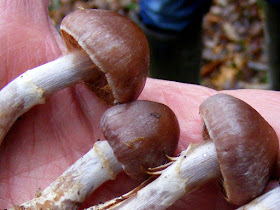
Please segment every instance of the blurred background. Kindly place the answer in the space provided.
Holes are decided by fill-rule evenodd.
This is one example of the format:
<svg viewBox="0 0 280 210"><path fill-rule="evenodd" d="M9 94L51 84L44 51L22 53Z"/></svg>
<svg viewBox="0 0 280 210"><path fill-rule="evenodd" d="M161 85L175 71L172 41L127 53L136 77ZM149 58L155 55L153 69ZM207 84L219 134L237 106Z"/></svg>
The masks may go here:
<svg viewBox="0 0 280 210"><path fill-rule="evenodd" d="M268 68L267 61L267 57L264 51L263 7L262 2L258 0L214 0L210 10L204 18L203 23L203 54L202 52L201 84L205 86L219 90L224 89L237 89L244 88L267 89L268 85L267 72ZM59 29L59 25L63 17L70 12L78 8L96 8L112 10L127 16L130 11L139 9L138 0L50 0L49 7L51 18L55 26Z"/></svg>

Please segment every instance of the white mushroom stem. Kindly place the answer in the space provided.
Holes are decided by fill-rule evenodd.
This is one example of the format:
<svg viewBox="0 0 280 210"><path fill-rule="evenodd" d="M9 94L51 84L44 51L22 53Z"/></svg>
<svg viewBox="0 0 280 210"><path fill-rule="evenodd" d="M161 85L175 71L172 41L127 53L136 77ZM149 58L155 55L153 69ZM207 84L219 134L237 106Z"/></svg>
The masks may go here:
<svg viewBox="0 0 280 210"><path fill-rule="evenodd" d="M255 210L260 209L279 210L280 208L280 186L277 187L271 190L259 197L247 204L237 209L240 210Z"/></svg>
<svg viewBox="0 0 280 210"><path fill-rule="evenodd" d="M51 94L66 87L70 86L82 81L87 81L96 77L93 68L97 68L90 59L88 55L81 51L75 51L50 62L25 72L6 85L0 92L0 144L10 128L18 118L20 116L35 105L45 103L46 98Z"/></svg>
<svg viewBox="0 0 280 210"><path fill-rule="evenodd" d="M152 209L165 209L172 205L177 200L187 193L191 192L210 180L214 179L220 176L220 170L217 156L214 144L209 141L199 146L191 144L187 150L183 151L176 161L170 166L164 170L158 178L124 201L117 204L109 209L125 209L129 210ZM101 206L92 207L89 209L102 209L102 204Z"/></svg>
<svg viewBox="0 0 280 210"><path fill-rule="evenodd" d="M15 207L11 209L74 209L78 207L85 199L89 195L96 189L106 181L115 179L116 175L122 170L122 166L117 160L113 153L113 151L109 145L107 141L97 141L91 150L78 160L59 177L49 186L41 193L39 197L33 199L19 206L15 206Z"/></svg>

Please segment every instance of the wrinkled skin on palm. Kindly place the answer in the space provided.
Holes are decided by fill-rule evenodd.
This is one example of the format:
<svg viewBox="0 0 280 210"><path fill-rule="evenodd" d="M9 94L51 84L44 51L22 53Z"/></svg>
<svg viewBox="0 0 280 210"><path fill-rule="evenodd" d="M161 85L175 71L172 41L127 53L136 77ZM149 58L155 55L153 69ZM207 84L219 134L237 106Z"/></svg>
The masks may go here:
<svg viewBox="0 0 280 210"><path fill-rule="evenodd" d="M103 138L99 124L101 115L108 107L83 85L77 86L65 89L51 96L45 104L36 106L18 120L9 132L0 148L0 209L11 207L14 204L19 204L32 198L39 188L43 189L47 186L77 159L89 150L98 138ZM18 1L0 0L0 88L4 87L11 80L26 70L55 59L65 52L65 48L61 39L53 26L48 14L48 0L28 0ZM202 101L218 92L204 87L158 80L148 79L140 98L160 102L169 106L177 115L181 131L177 153L186 148L190 142L197 142L202 141L201 131L202 123L198 108ZM279 119L280 115L280 96L278 92L254 90L225 91L240 98L255 108L272 126L279 137L280 131ZM215 182L208 184L175 203L170 209L230 209L230 205L225 201ZM122 194L137 186L139 182L133 181L123 173L114 181L106 183L101 187L85 202L84 207L96 204Z"/></svg>

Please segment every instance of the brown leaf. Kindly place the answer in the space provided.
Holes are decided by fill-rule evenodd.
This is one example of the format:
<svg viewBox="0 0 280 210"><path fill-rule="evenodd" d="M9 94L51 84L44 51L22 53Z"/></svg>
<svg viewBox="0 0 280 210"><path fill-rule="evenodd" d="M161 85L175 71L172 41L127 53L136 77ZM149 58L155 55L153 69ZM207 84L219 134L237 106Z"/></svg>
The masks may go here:
<svg viewBox="0 0 280 210"><path fill-rule="evenodd" d="M223 62L224 61L219 59L217 60L216 60L212 62L211 62L203 67L201 70L201 77L205 77L212 73L214 71L215 71L218 66L220 66Z"/></svg>

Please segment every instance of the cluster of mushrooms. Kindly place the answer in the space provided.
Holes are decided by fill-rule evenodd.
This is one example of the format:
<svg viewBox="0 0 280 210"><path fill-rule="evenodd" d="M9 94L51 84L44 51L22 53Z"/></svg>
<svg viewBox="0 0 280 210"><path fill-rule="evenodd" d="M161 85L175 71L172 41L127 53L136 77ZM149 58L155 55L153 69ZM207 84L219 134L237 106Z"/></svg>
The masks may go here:
<svg viewBox="0 0 280 210"><path fill-rule="evenodd" d="M132 178L143 181L141 185L125 195L89 209L166 209L183 196L198 188L211 180L218 179L221 183L221 188L227 200L241 209L255 209L261 206L270 209L280 209L280 190L279 186L264 194L264 190L271 179L276 166L279 147L276 133L266 120L250 106L241 100L226 94L218 94L208 98L200 105L199 112L203 121L202 134L204 141L199 144L192 144L177 157L172 157L176 149L180 135L179 123L173 111L165 105L150 101L136 100L140 94L145 84L149 65L149 47L144 34L132 21L116 13L110 11L81 9L71 13L64 18L61 24L61 33L69 52L56 60L27 71L15 79L0 91L1 128L0 133L0 143L17 118L37 104L44 103L47 97L58 90L82 82L92 89L99 98L111 106L103 115L100 123L105 139L96 142L91 150L79 159L37 197L20 205L12 207L15 209L75 209L95 190L106 181L115 179L117 174L123 170ZM80 26L74 29L70 25Z"/></svg>

